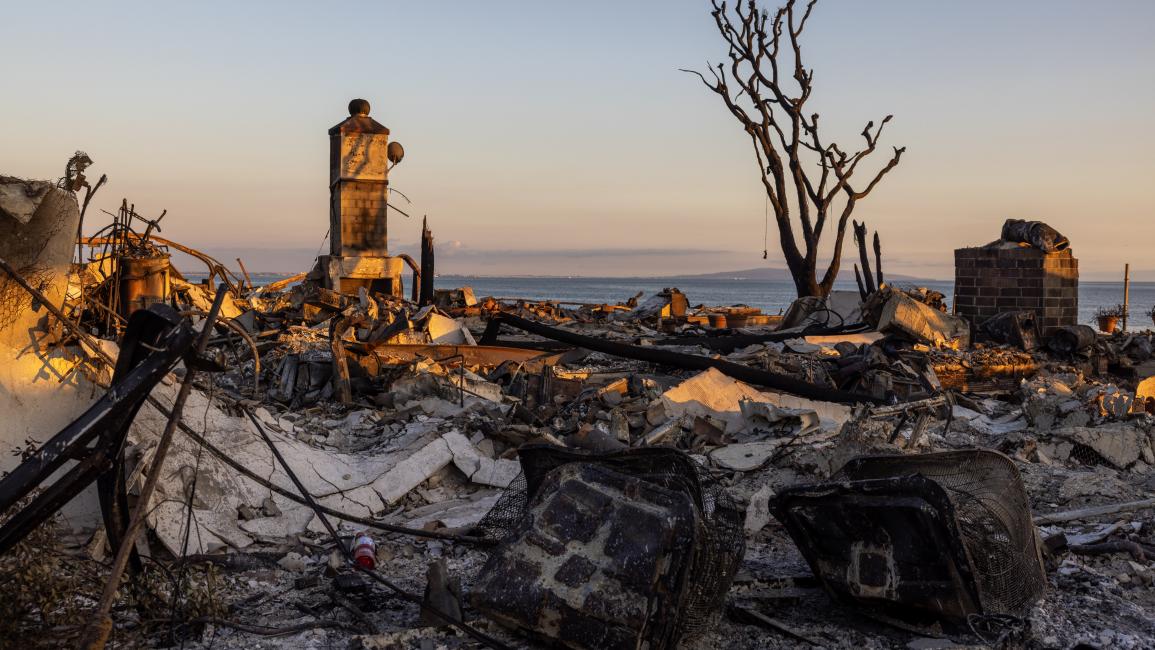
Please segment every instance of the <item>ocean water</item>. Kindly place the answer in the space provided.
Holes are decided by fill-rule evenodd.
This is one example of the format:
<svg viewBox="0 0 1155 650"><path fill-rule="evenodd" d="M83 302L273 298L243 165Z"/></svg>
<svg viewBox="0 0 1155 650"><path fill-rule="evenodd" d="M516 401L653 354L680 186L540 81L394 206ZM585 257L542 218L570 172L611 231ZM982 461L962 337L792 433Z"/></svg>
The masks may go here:
<svg viewBox="0 0 1155 650"><path fill-rule="evenodd" d="M747 279L611 277L503 277L444 275L436 278L436 287L441 288L472 287L477 297L520 298L585 303L621 303L640 292L651 294L668 287L675 287L685 293L691 305L725 306L742 305L760 308L764 313L775 314L785 311L796 295L792 282ZM1098 308L1120 304L1123 300L1123 286L1121 282L1081 282L1079 296L1079 322L1093 325ZM1149 313L1155 304L1155 282L1132 282L1130 289L1130 309L1129 330L1151 329L1153 324ZM953 281L948 281L897 282L901 286L923 286L942 292L950 303L953 298ZM287 276L272 274L254 274L254 282L261 285ZM843 290L856 290L855 284L839 282L834 288ZM192 279L199 280L204 274L187 274Z"/></svg>
<svg viewBox="0 0 1155 650"><path fill-rule="evenodd" d="M436 284L439 288L470 286L479 298L485 296L596 303L612 303L623 302L640 291L651 294L667 287L675 287L685 293L691 305L703 304L713 306L745 305L762 309L764 313L775 314L784 311L796 296L792 282L743 279L663 278L526 277L438 276ZM1096 309L1123 303L1123 286L1121 282L1081 282L1079 296L1079 323L1094 324ZM1133 283L1130 288L1130 309L1129 330L1151 329L1153 319L1148 315L1155 302L1155 282ZM953 298L953 281L921 281L895 283L901 286L923 286L942 292L950 303ZM835 284L836 289L857 291L856 284L839 282Z"/></svg>

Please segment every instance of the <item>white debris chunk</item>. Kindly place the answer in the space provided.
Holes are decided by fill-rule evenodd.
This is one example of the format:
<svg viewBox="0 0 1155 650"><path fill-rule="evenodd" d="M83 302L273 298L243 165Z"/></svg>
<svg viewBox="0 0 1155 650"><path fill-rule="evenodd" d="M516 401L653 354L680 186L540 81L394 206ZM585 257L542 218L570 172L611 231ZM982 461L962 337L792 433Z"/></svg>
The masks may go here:
<svg viewBox="0 0 1155 650"><path fill-rule="evenodd" d="M727 376L712 368L700 373L663 393L658 403L661 407L652 407L655 413L647 413L647 417L653 416L651 422L657 424L669 418L686 415L697 416L711 416L726 423L726 433L734 433L745 428L747 423L742 411L741 403L745 400L774 407L814 412L822 429L836 429L850 417L851 410L849 406L834 403L811 400L790 395L761 391L750 385Z"/></svg>
<svg viewBox="0 0 1155 650"><path fill-rule="evenodd" d="M769 485L765 485L751 496L746 512L744 527L746 533L751 535L757 533L769 522L771 515L769 508L769 499L774 496L774 491Z"/></svg>
<svg viewBox="0 0 1155 650"><path fill-rule="evenodd" d="M505 459L492 459L485 456L462 434L456 431L452 431L442 436L451 451L454 465L475 483L496 487L507 487L520 472L520 465L516 461Z"/></svg>
<svg viewBox="0 0 1155 650"><path fill-rule="evenodd" d="M783 439L733 444L714 449L709 454L709 458L716 464L726 469L734 471L750 471L761 467L772 455L777 448L783 444Z"/></svg>
<svg viewBox="0 0 1155 650"><path fill-rule="evenodd" d="M372 483L372 487L388 505L394 505L413 489L453 461L453 456L446 442L441 437L433 440L416 452L387 471Z"/></svg>

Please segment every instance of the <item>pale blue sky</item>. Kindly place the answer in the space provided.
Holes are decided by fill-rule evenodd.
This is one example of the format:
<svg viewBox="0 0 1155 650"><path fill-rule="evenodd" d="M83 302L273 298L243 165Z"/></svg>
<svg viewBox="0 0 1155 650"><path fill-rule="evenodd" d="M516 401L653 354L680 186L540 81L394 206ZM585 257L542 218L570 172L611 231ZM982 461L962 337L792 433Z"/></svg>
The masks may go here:
<svg viewBox="0 0 1155 650"><path fill-rule="evenodd" d="M385 2L330 4L296 2L94 3L7 3L0 26L0 174L56 178L73 150L85 149L111 179L95 206L111 210L126 196L145 214L168 208L164 235L209 251L242 248L286 249L286 254L250 255L268 270L293 270L306 264L327 230L327 128L344 117L347 100L363 96L408 152L391 180L429 220L443 249L442 272L617 274L698 273L761 266L764 202L747 138L716 98L680 69L725 56L704 1L670 0L659 2ZM822 113L828 136L853 146L864 121L894 113L885 143L908 146L903 162L855 213L881 232L891 272L951 277L951 249L993 240L1005 216L1044 219L1072 238L1086 278L1119 276L1124 260L1154 281L1155 175L1155 2L820 0L803 43L817 76L813 107ZM420 222L395 217L389 227L395 246L417 240ZM782 265L772 247L770 264Z"/></svg>

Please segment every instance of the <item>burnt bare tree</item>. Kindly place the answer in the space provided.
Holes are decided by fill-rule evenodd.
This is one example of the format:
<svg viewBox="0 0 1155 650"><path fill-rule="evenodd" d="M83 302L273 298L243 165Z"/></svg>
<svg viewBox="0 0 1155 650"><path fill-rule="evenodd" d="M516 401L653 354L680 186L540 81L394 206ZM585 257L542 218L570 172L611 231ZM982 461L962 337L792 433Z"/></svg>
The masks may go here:
<svg viewBox="0 0 1155 650"><path fill-rule="evenodd" d="M718 95L752 140L767 198L775 217L785 261L793 276L799 296L827 296L838 274L846 228L853 210L898 163L906 148L895 147L890 160L871 176L857 175L861 163L876 151L882 131L893 116L887 115L877 125L871 120L861 132L866 144L852 154L819 136L819 113L806 113L813 86L814 71L805 67L799 40L817 0L811 0L801 11L792 0L772 13L759 8L755 0L740 1L730 10L725 2L712 0L714 20L728 47L729 63L708 66L709 76L687 69ZM822 277L818 277L819 246L829 222L833 221L835 236L832 255ZM801 226L802 246L796 240L795 221Z"/></svg>

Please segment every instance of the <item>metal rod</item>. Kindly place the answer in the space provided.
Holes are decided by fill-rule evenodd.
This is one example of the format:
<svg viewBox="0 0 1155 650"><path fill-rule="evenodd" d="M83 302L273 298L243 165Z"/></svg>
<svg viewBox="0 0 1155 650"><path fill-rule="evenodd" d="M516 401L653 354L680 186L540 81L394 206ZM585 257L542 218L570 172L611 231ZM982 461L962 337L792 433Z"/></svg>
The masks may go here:
<svg viewBox="0 0 1155 650"><path fill-rule="evenodd" d="M236 260L243 275L244 279L247 284L250 291L254 288L254 286L250 276L244 264L240 257L237 257Z"/></svg>
<svg viewBox="0 0 1155 650"><path fill-rule="evenodd" d="M144 522L148 509L148 503L162 472L163 463L192 386L196 371L192 366L186 363L186 372L169 417L154 454L149 473L144 484L140 490L139 499L118 549L95 616L86 633L84 646L90 650L102 650L105 646L112 628L110 612L137 535ZM218 289L212 306L203 325L195 347L195 354L200 356L204 352L228 288L223 283Z"/></svg>
<svg viewBox="0 0 1155 650"><path fill-rule="evenodd" d="M1155 507L1155 498L1148 498L1143 500L1089 507L1075 510L1037 515L1033 516L1033 521L1036 526L1048 525L1058 523L1082 520L1107 515L1146 509Z"/></svg>
<svg viewBox="0 0 1155 650"><path fill-rule="evenodd" d="M462 621L447 614L419 597L404 590L374 570L356 564L351 549L341 541L335 528L318 506L313 497L294 472L253 413L243 406L242 410L255 427L283 469L331 537L345 559L346 563L360 570L404 599L417 605L421 608L489 647L501 650L510 648L507 645L483 633Z"/></svg>

